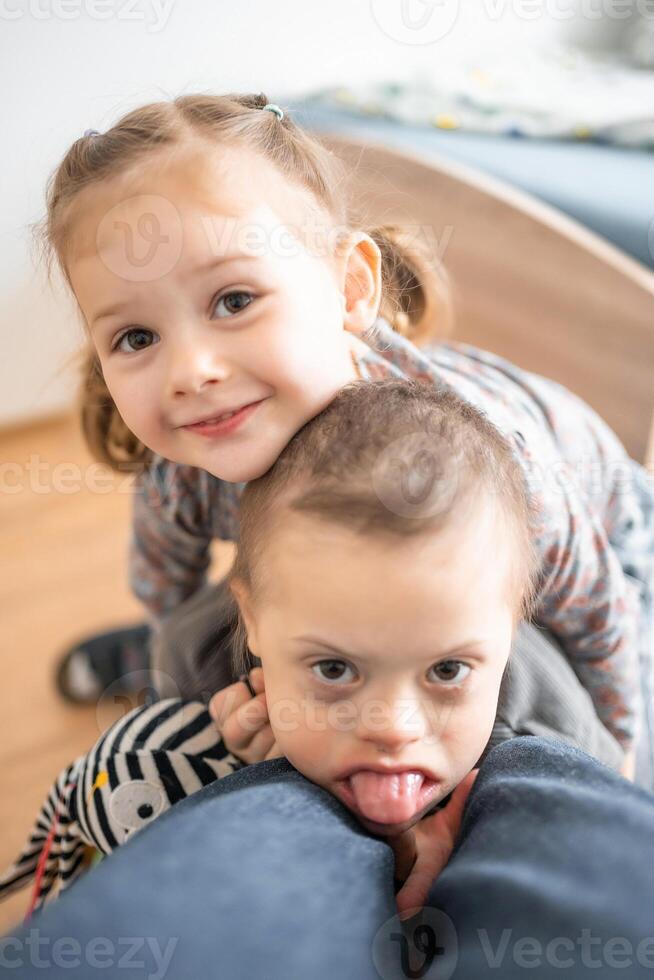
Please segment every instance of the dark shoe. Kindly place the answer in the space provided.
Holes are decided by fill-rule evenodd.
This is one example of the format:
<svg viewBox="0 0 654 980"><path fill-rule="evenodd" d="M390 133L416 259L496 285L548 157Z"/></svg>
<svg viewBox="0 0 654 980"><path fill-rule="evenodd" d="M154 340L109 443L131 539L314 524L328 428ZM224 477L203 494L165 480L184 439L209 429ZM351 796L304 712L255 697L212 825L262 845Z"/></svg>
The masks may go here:
<svg viewBox="0 0 654 980"><path fill-rule="evenodd" d="M130 692L130 675L136 675L149 668L150 627L144 623L91 636L81 640L63 654L57 666L55 682L58 690L65 700L78 704L93 704L107 687L112 684L116 694L121 690ZM142 672L138 680L142 685ZM124 679L124 684L119 683Z"/></svg>

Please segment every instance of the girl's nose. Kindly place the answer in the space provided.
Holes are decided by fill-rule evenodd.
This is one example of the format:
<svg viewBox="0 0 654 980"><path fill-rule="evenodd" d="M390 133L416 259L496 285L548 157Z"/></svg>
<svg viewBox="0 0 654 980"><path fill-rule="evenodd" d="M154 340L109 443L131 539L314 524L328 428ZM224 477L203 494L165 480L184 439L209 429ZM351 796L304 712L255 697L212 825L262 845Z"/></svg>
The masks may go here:
<svg viewBox="0 0 654 980"><path fill-rule="evenodd" d="M202 345L190 345L183 350L177 349L171 356L169 371L169 389L173 397L178 399L184 396L197 394L207 387L227 379L230 374L230 369L226 361L213 350Z"/></svg>

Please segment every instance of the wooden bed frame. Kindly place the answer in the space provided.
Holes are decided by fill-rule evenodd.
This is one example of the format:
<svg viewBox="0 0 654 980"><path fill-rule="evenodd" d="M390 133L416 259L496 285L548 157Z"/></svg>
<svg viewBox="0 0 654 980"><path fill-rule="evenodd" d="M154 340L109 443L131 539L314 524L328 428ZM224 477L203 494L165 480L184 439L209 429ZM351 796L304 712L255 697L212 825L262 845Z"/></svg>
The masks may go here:
<svg viewBox="0 0 654 980"><path fill-rule="evenodd" d="M555 379L580 395L606 419L635 459L654 468L654 274L593 233L552 208L475 170L438 157L400 150L369 141L319 134L322 142L347 163L356 209L362 208L370 222L403 221L431 237L452 280L456 323L451 337L497 353L530 370Z"/></svg>

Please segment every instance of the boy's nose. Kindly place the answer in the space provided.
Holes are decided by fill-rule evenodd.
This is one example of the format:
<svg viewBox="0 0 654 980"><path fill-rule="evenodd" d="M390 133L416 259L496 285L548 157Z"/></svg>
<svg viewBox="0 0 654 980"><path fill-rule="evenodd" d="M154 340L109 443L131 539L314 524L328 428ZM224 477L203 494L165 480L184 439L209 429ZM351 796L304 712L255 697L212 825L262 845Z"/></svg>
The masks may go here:
<svg viewBox="0 0 654 980"><path fill-rule="evenodd" d="M383 699L363 707L359 728L359 737L364 741L375 745L385 751L394 752L413 742L422 740L427 735L428 727L423 708L418 698L405 697L393 700Z"/></svg>

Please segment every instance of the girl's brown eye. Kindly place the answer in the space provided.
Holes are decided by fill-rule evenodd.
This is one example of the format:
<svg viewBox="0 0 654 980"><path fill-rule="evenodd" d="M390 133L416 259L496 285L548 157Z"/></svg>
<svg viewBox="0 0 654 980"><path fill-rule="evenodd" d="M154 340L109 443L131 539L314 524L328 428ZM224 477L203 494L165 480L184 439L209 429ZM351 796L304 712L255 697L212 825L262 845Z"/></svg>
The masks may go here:
<svg viewBox="0 0 654 980"><path fill-rule="evenodd" d="M233 292L225 294L217 300L213 310L215 311L220 303L230 304L227 307L228 313L235 314L240 312L248 306L252 302L253 298L252 294L244 291L233 291ZM244 303L242 301L243 297L246 297L248 301Z"/></svg>
<svg viewBox="0 0 654 980"><path fill-rule="evenodd" d="M152 331L142 328L130 328L124 332L116 343L113 349L122 351L126 353L135 352L145 349L152 344L149 343L154 336ZM126 349L122 343L129 338L129 345Z"/></svg>

